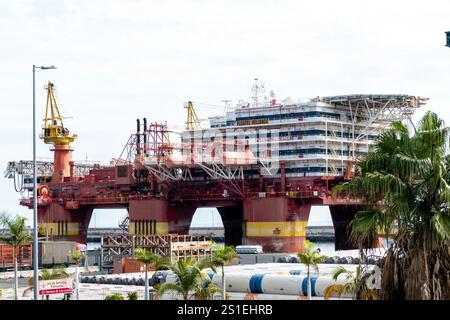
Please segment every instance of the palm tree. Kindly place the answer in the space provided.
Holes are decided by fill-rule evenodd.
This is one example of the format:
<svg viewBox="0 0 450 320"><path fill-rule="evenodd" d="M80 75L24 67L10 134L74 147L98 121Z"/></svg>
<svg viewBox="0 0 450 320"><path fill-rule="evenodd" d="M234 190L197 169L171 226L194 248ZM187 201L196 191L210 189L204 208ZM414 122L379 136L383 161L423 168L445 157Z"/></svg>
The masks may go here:
<svg viewBox="0 0 450 320"><path fill-rule="evenodd" d="M233 246L227 246L223 248L217 244L214 244L211 259L212 264L216 266L220 266L221 267L222 275L222 297L223 301L226 297L225 276L224 270L224 266L229 264L237 255L236 251L235 251Z"/></svg>
<svg viewBox="0 0 450 320"><path fill-rule="evenodd" d="M50 280L67 278L70 276L69 275L65 269L61 268L56 268L54 269L46 269L42 270L39 276L39 280Z"/></svg>
<svg viewBox="0 0 450 320"><path fill-rule="evenodd" d="M144 263L145 269L145 289L144 298L145 300L149 300L148 273L148 265L155 263L155 270L156 270L168 264L161 256L155 253L153 253L145 249L139 248L135 249L135 253L137 260L143 263Z"/></svg>
<svg viewBox="0 0 450 320"><path fill-rule="evenodd" d="M75 264L75 285L76 295L76 299L79 300L79 280L78 267L81 260L87 256L78 250L76 248L69 256L74 260Z"/></svg>
<svg viewBox="0 0 450 320"><path fill-rule="evenodd" d="M20 247L29 242L32 238L29 234L27 229L25 225L26 218L19 216L11 217L3 213L0 216L0 224L6 227L10 236L3 237L3 241L11 245L13 249L14 271L14 299L17 300L18 298L18 276L17 274L18 270L17 261L19 253Z"/></svg>
<svg viewBox="0 0 450 320"><path fill-rule="evenodd" d="M138 300L138 293L136 292L129 292L127 295L128 300Z"/></svg>
<svg viewBox="0 0 450 320"><path fill-rule="evenodd" d="M223 291L221 289L214 285L213 285L209 282L206 283L206 280L202 285L197 287L195 290L193 295L195 299L202 300L212 300L214 296L215 293Z"/></svg>
<svg viewBox="0 0 450 320"><path fill-rule="evenodd" d="M324 292L324 297L327 301L335 293L339 298L346 294L351 294L359 300L376 300L378 297L377 290L367 287L367 281L371 273L365 273L361 272L361 267L362 266L358 265L355 273L351 272L343 267L339 266L336 271L333 275L333 280L337 281L338 277L342 274L346 275L347 282L344 284L333 284L327 287Z"/></svg>
<svg viewBox="0 0 450 320"><path fill-rule="evenodd" d="M381 286L381 299L450 299L450 276L448 272L450 261L449 249L450 241L450 155L445 154L448 145L449 129L435 113L428 111L420 121L418 126L411 131L400 122L394 122L391 128L380 135L376 143L364 158L357 162L358 175L350 182L336 188L333 194L344 193L353 196L365 197L366 206L365 210L358 212L352 222L350 236L352 241L362 249L374 246L379 232L390 235L394 231L394 244L386 251L384 259Z"/></svg>
<svg viewBox="0 0 450 320"><path fill-rule="evenodd" d="M310 267L314 268L316 272L318 272L318 268L317 264L321 262L325 259L325 256L320 255L320 251L316 249L314 250L312 249L314 245L314 243L306 239L304 251L296 255L299 257L301 263L305 264L307 267L307 291L308 299L311 299L311 286L310 271Z"/></svg>
<svg viewBox="0 0 450 320"><path fill-rule="evenodd" d="M104 300L124 300L124 298L122 294L120 293L112 293L114 294L110 294L105 297Z"/></svg>
<svg viewBox="0 0 450 320"><path fill-rule="evenodd" d="M157 292L162 295L165 291L172 290L182 295L184 300L187 300L193 296L198 296L204 283L210 281L209 277L203 269L210 267L215 273L215 269L210 260L202 260L196 261L191 258L188 258L184 260L178 260L172 263L169 268L177 277L177 281L173 283L166 282L160 285Z"/></svg>

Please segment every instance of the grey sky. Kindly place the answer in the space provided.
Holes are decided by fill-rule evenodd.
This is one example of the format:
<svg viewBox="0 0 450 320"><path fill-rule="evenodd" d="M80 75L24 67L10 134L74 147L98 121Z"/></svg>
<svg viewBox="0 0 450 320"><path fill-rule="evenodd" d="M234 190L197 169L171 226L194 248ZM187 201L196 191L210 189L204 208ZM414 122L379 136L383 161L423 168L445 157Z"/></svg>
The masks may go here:
<svg viewBox="0 0 450 320"><path fill-rule="evenodd" d="M186 120L182 102L189 100L220 104L222 99L249 99L253 77L258 77L280 98L288 97L297 98L356 93L403 93L430 97L428 106L416 114L416 118L428 109L436 111L450 124L450 113L445 110L450 104L450 49L444 47L444 32L450 29L450 1L424 1L250 1L129 1L86 1L66 0L14 1L0 0L0 107L3 115L0 130L0 167L4 169L8 160L32 159L31 123L32 64L55 64L58 71L37 71L37 106L39 119L43 118L45 99L44 86L48 79L55 83L60 106L64 115L74 117L66 122L70 130L79 135L73 156L75 160L96 160L106 163L113 157L117 157L135 126L135 119L146 117L151 121L167 121L173 125L181 125ZM17 205L19 195L14 192L12 182L2 178L0 185L0 209L31 217L31 212ZM38 141L38 156L51 157L48 146ZM198 115L204 119L215 110L197 108Z"/></svg>

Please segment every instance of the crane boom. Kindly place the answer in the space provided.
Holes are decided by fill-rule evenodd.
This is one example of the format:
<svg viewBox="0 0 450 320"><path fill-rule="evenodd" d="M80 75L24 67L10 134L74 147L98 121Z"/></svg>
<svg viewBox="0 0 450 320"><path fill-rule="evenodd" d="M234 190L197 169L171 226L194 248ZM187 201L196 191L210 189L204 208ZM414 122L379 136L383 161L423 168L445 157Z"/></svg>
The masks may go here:
<svg viewBox="0 0 450 320"><path fill-rule="evenodd" d="M47 87L47 96L46 109L44 121L43 135L39 138L43 139L46 144L61 145L68 145L76 139L78 135L70 135L69 130L64 126L63 122L63 118L60 113L57 104L54 86L54 84L49 81Z"/></svg>
<svg viewBox="0 0 450 320"><path fill-rule="evenodd" d="M187 109L187 114L186 129L188 130L192 130L197 128L200 127L200 122L197 116L192 102L190 101L185 104L185 108Z"/></svg>

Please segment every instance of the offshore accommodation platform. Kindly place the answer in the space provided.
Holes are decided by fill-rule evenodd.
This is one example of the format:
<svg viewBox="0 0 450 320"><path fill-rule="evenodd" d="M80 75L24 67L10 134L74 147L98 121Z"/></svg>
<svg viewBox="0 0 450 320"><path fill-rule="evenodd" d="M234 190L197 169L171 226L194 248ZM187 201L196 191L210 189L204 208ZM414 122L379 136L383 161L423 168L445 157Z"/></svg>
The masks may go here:
<svg viewBox="0 0 450 320"><path fill-rule="evenodd" d="M126 208L129 214L123 225L131 235L187 234L195 211L200 207L216 207L221 215L225 230L225 242L232 245L247 244L261 244L266 252L302 252L306 236L306 227L312 205L329 206L335 231L335 250L354 248L348 239L348 224L364 204L363 199L344 196L332 197L332 188L352 178L356 159L366 154L381 132L393 121L409 121L417 108L425 104L427 99L418 96L365 94L332 96L295 100L288 98L278 102L272 91L270 98L262 98L263 87L255 80L252 102L239 101L236 107L223 115L210 117L208 128L201 127L192 102L186 103L187 115L186 127L180 134L180 143L171 143L169 127L165 124L137 120L136 132L131 134L120 156L108 165L75 163L71 159L71 144L77 136L71 134L65 126L57 105L53 83L48 83L46 112L41 140L54 146L54 162L37 162L38 178L38 214L39 234L54 239L63 239L86 243L87 231L93 210L97 208ZM22 190L21 205L33 208L32 161L8 162L5 177L14 178L16 190Z"/></svg>

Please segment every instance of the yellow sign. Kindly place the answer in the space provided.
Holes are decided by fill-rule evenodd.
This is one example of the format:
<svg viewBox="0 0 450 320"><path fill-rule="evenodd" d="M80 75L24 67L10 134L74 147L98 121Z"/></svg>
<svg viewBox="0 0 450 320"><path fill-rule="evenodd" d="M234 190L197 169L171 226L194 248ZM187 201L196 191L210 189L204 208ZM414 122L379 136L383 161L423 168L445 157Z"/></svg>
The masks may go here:
<svg viewBox="0 0 450 320"><path fill-rule="evenodd" d="M268 118L262 118L262 119L244 120L240 120L236 121L236 123L238 126L249 125L263 124L267 124L268 122Z"/></svg>
<svg viewBox="0 0 450 320"><path fill-rule="evenodd" d="M306 236L306 231L307 221L281 221L279 222L247 222L246 225L247 236L252 236L256 237L261 236L278 236L282 237L295 236L301 237L302 236Z"/></svg>

